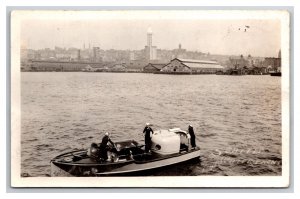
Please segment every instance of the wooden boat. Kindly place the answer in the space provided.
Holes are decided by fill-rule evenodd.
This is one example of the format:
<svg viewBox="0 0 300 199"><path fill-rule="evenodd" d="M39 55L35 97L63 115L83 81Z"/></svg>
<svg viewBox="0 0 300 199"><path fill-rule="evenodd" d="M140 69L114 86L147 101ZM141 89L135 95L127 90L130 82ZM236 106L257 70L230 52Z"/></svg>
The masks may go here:
<svg viewBox="0 0 300 199"><path fill-rule="evenodd" d="M170 166L191 160L198 159L200 158L200 148L198 147L192 148L190 144L190 136L187 132L177 128L174 129L153 131L152 139L151 152L145 154L144 146L133 140L128 140L116 142L110 148L108 151L108 159L104 160L100 159L96 156L92 154L99 149L94 145L89 148L90 149L73 151L59 155L51 160L51 176L100 176L115 175L119 176L126 175L131 175L165 167Z"/></svg>

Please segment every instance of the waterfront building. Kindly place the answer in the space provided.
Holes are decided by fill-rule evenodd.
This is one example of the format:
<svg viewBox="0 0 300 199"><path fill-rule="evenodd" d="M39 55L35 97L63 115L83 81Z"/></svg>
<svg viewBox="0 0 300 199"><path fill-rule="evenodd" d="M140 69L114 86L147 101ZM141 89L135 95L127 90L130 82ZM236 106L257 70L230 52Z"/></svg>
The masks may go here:
<svg viewBox="0 0 300 199"><path fill-rule="evenodd" d="M276 57L266 57L263 63L263 66L267 67L269 70L270 71L281 71L281 50L279 50L277 59Z"/></svg>
<svg viewBox="0 0 300 199"><path fill-rule="evenodd" d="M250 67L251 65L251 56L248 56L248 59L244 59L243 55L242 55L238 58L231 58L230 56L228 66L231 68L240 69L246 67Z"/></svg>
<svg viewBox="0 0 300 199"><path fill-rule="evenodd" d="M266 57L263 63L263 65L271 70L275 70L278 71L276 70L280 71L281 65L281 58L271 57Z"/></svg>
<svg viewBox="0 0 300 199"><path fill-rule="evenodd" d="M146 65L143 69L144 72L157 72L161 70L166 64L167 63L150 63Z"/></svg>
<svg viewBox="0 0 300 199"><path fill-rule="evenodd" d="M29 60L24 70L29 71L81 71L87 67L87 68L91 67L95 68L99 68L103 67L103 63L101 62L94 62L74 61L66 61L46 60Z"/></svg>
<svg viewBox="0 0 300 199"><path fill-rule="evenodd" d="M161 72L167 72L178 73L183 72L183 73L187 72L194 73L213 74L217 72L218 71L223 71L224 69L224 67L220 65L215 61L200 60L184 59L180 59L176 58L172 60L161 69Z"/></svg>
<svg viewBox="0 0 300 199"><path fill-rule="evenodd" d="M143 59L139 59L141 60L133 60L126 62L127 70L127 71L134 72L139 72L143 70L143 67L148 63Z"/></svg>

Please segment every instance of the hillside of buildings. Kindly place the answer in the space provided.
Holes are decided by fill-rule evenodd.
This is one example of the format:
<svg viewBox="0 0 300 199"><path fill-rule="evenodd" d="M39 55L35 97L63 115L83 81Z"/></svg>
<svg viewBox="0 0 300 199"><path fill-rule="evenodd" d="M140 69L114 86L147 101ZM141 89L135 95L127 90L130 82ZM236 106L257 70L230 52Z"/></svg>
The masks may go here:
<svg viewBox="0 0 300 199"><path fill-rule="evenodd" d="M53 49L48 48L36 50L28 49L21 49L21 67L22 71L99 71L119 71L140 72L144 71L144 67L151 63L152 64L159 64L162 66L167 64L175 58L182 59L214 61L224 67L223 72L237 70L241 73L245 73L245 71L253 70L255 69L254 73L266 73L270 70L280 70L281 60L279 51L278 57L270 57L266 58L262 57L253 57L250 55L218 55L196 51L189 51L182 48L180 44L177 49L169 50L159 49L155 48L155 52L149 56L149 48L145 47L145 49L139 50L117 50L113 49L107 50L100 49L99 47L92 47L79 49L77 48L66 48L56 47Z"/></svg>

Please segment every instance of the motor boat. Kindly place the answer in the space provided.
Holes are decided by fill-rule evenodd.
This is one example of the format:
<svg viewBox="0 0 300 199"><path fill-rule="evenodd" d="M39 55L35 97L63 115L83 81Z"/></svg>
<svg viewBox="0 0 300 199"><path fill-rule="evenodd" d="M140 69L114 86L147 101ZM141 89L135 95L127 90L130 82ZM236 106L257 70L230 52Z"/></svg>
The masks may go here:
<svg viewBox="0 0 300 199"><path fill-rule="evenodd" d="M108 146L107 155L108 159L104 160L98 157L100 144L93 143L88 149L73 151L59 155L51 160L51 176L115 176L132 175L136 173L144 172L169 166L196 159L199 160L200 156L200 147L191 147L191 136L185 131L178 128L172 128L174 129L162 130L155 130L152 135L151 142L151 148L150 152L145 152L145 146L133 140L127 140L115 142Z"/></svg>

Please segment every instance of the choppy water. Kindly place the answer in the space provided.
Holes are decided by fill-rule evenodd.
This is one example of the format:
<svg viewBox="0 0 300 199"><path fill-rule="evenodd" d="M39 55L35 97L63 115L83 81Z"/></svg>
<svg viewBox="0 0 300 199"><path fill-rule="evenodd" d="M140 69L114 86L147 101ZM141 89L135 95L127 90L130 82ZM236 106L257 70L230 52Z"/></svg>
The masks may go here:
<svg viewBox="0 0 300 199"><path fill-rule="evenodd" d="M159 171L153 175L281 175L281 98L280 77L256 76L178 75L180 76L166 75L114 73L66 73L51 72L47 73L21 73L21 171L23 176L48 176L50 172L49 161L55 156L73 149L87 148L91 142L100 142L104 131L111 131L113 140L132 139L143 140L142 132L145 122L153 123L155 128L166 128L179 127L183 129L187 129L188 124L193 124L197 138L197 143L201 148L201 162Z"/></svg>

